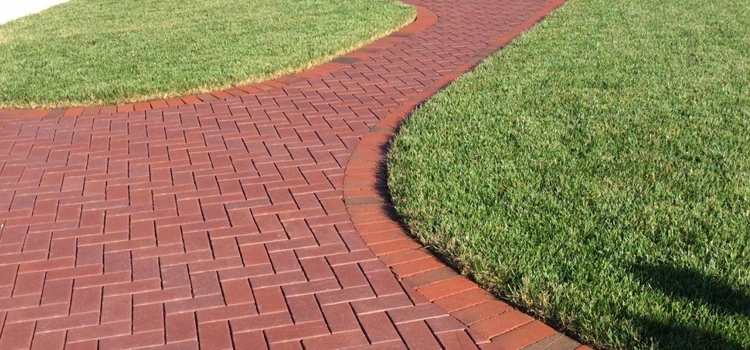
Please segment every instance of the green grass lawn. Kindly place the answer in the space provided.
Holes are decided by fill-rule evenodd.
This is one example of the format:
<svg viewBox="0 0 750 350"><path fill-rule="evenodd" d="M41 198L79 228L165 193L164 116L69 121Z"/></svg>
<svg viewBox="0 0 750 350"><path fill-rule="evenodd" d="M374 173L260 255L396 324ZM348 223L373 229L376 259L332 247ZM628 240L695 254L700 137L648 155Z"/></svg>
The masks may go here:
<svg viewBox="0 0 750 350"><path fill-rule="evenodd" d="M100 0L73 0L48 10L0 26L0 107L54 107L122 103L208 91L273 78L310 67L352 50L405 25L415 17L415 10L403 4L388 0L137 0L120 1Z"/></svg>
<svg viewBox="0 0 750 350"><path fill-rule="evenodd" d="M566 6L423 106L406 122L389 155L389 185L396 208L416 236L500 296L599 348L619 349L750 349L750 0L630 0L572 0Z"/></svg>

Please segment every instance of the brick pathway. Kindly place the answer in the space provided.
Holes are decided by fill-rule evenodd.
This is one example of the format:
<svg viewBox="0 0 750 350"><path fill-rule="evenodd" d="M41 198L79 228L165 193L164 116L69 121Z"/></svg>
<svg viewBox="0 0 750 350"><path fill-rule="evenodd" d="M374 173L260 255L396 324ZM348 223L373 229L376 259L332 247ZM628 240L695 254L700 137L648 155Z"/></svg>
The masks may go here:
<svg viewBox="0 0 750 350"><path fill-rule="evenodd" d="M576 349L580 345L497 300L445 266L411 241L389 215L377 165L383 154L383 144L410 109L559 5L562 0L410 0L420 6L418 22L394 35L319 68L292 77L212 94L121 106L66 110L0 111L0 322L0 349L125 349L154 347L176 349L465 349Z"/></svg>

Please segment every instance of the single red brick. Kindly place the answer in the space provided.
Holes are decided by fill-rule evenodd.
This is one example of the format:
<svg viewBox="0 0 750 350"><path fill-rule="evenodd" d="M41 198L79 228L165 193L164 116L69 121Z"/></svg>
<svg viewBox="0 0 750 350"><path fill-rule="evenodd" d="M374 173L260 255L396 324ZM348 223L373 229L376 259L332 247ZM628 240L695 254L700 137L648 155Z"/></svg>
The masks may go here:
<svg viewBox="0 0 750 350"><path fill-rule="evenodd" d="M130 253L126 251L118 252L108 253L104 255L104 264L105 274L115 273L116 272L131 271L131 262Z"/></svg>
<svg viewBox="0 0 750 350"><path fill-rule="evenodd" d="M201 349L212 350L217 350L232 349L232 342L228 323L224 322L214 322L212 323L206 323L198 325L200 343Z"/></svg>
<svg viewBox="0 0 750 350"><path fill-rule="evenodd" d="M87 265L89 266L73 267L50 271L47 274L47 281L66 279L79 278L87 276L92 276L101 275L103 272L103 266L99 265Z"/></svg>
<svg viewBox="0 0 750 350"><path fill-rule="evenodd" d="M166 338L168 343L174 343L196 339L197 339L195 316L193 313L181 313L177 314L166 314Z"/></svg>
<svg viewBox="0 0 750 350"><path fill-rule="evenodd" d="M403 240L407 238L402 232L394 231L388 232L380 232L372 234L362 235L362 239L369 245L381 244L391 242Z"/></svg>
<svg viewBox="0 0 750 350"><path fill-rule="evenodd" d="M224 297L227 305L232 305L249 303L253 303L254 301L253 293L247 279L240 279L236 280L232 280L221 282Z"/></svg>
<svg viewBox="0 0 750 350"><path fill-rule="evenodd" d="M164 289L170 288L190 286L190 279L188 274L188 270L186 265L178 265L174 266L167 266L161 268L161 276Z"/></svg>
<svg viewBox="0 0 750 350"><path fill-rule="evenodd" d="M51 243L51 232L36 232L27 234L23 249L24 252L40 251L48 251Z"/></svg>
<svg viewBox="0 0 750 350"><path fill-rule="evenodd" d="M347 288L368 285L368 282L359 266L356 264L350 264L348 265L342 265L334 267L333 266L333 270L336 275L337 279L343 288Z"/></svg>
<svg viewBox="0 0 750 350"><path fill-rule="evenodd" d="M303 348L300 341L293 341L293 342L289 342L277 343L270 344L269 349L272 350L303 350Z"/></svg>
<svg viewBox="0 0 750 350"><path fill-rule="evenodd" d="M241 209L237 210L229 210L228 213L231 223L233 227L240 227L255 226L255 222L249 210L245 209Z"/></svg>
<svg viewBox="0 0 750 350"><path fill-rule="evenodd" d="M73 293L70 314L86 313L94 311L99 312L101 306L102 296L102 292L101 288L88 288L84 289L75 289Z"/></svg>
<svg viewBox="0 0 750 350"><path fill-rule="evenodd" d="M170 107L177 106L185 104L186 103L179 98L170 98L172 99L167 99L165 100L166 102Z"/></svg>
<svg viewBox="0 0 750 350"><path fill-rule="evenodd" d="M280 326L288 325L292 324L292 322L290 314L285 312L277 312L279 313L264 314L249 316L250 317L237 318L230 320L233 332L259 331L269 329Z"/></svg>
<svg viewBox="0 0 750 350"><path fill-rule="evenodd" d="M400 340L399 335L391 321L385 313L379 312L381 313L376 313L359 316L359 319L365 332L367 333L368 337L373 344L396 340Z"/></svg>
<svg viewBox="0 0 750 350"><path fill-rule="evenodd" d="M488 338L492 338L499 335L510 331L535 320L529 316L516 310L510 310L501 314L485 320L476 323L470 326L470 328L482 334Z"/></svg>
<svg viewBox="0 0 750 350"><path fill-rule="evenodd" d="M76 255L76 266L95 265L101 265L105 262L103 261L104 249L104 245L91 245L89 246L78 247L78 251Z"/></svg>
<svg viewBox="0 0 750 350"><path fill-rule="evenodd" d="M182 232L178 226L168 226L166 227L157 227L156 230L157 241L159 245L182 244Z"/></svg>
<svg viewBox="0 0 750 350"><path fill-rule="evenodd" d="M505 303L494 299L484 302L452 313L452 315L464 323L468 325L496 316L511 310L511 307Z"/></svg>
<svg viewBox="0 0 750 350"><path fill-rule="evenodd" d="M453 317L448 315L442 317L427 319L426 321L430 328L435 334L440 333L458 331L462 331L466 329L465 325Z"/></svg>
<svg viewBox="0 0 750 350"><path fill-rule="evenodd" d="M288 297L286 301L292 314L293 319L295 323L299 323L324 320L319 306L314 296L309 294L295 297Z"/></svg>
<svg viewBox="0 0 750 350"><path fill-rule="evenodd" d="M171 301L191 299L192 297L191 289L188 287L180 287L160 290L147 291L133 295L133 305L142 305L156 303L163 303Z"/></svg>
<svg viewBox="0 0 750 350"><path fill-rule="evenodd" d="M17 273L19 268L18 265L7 265L3 266L0 266L0 286L8 286L12 287L15 283Z"/></svg>
<svg viewBox="0 0 750 350"><path fill-rule="evenodd" d="M573 341L559 333L556 333L552 335L534 343L523 349L526 350L573 350L581 345L574 341Z"/></svg>
<svg viewBox="0 0 750 350"><path fill-rule="evenodd" d="M422 249L417 249L415 250L409 250L386 255L384 255L380 258L387 266L391 266L411 262L429 257L430 253Z"/></svg>
<svg viewBox="0 0 750 350"><path fill-rule="evenodd" d="M354 314L350 305L346 303L342 303L340 304L336 304L324 306L321 308L325 317L325 319L332 333L336 333L357 330L361 329L358 320Z"/></svg>
<svg viewBox="0 0 750 350"><path fill-rule="evenodd" d="M190 95L188 96L183 96L181 99L184 103L189 104L194 104L202 102L203 101L196 96L194 95Z"/></svg>
<svg viewBox="0 0 750 350"><path fill-rule="evenodd" d="M276 272L294 271L300 269L299 263L297 258L293 251L277 251L269 254L273 267Z"/></svg>
<svg viewBox="0 0 750 350"><path fill-rule="evenodd" d="M442 349L432 333L424 322L411 322L397 325L399 331L402 335L404 340L409 348L414 349Z"/></svg>
<svg viewBox="0 0 750 350"><path fill-rule="evenodd" d="M163 307L158 304L148 304L150 305L135 306L133 309L133 333L139 333L158 330L163 334L164 326L164 316Z"/></svg>
<svg viewBox="0 0 750 350"><path fill-rule="evenodd" d="M162 330L156 330L152 331L134 334L128 334L120 336L111 337L100 339L100 349L124 350L127 349L142 348L161 345L164 345L164 335Z"/></svg>
<svg viewBox="0 0 750 350"><path fill-rule="evenodd" d="M378 296L384 296L398 294L403 293L401 286L397 281L392 273L388 270L382 270L375 272L368 272L366 276L370 284L375 292Z"/></svg>
<svg viewBox="0 0 750 350"><path fill-rule="evenodd" d="M355 331L341 333L328 335L320 337L312 338L303 340L304 348L310 350L321 349L319 350L338 349L349 348L359 346L367 345L368 342L363 333L359 330Z"/></svg>
<svg viewBox="0 0 750 350"><path fill-rule="evenodd" d="M101 322L106 323L129 320L133 319L131 313L132 307L132 300L130 295L118 295L120 296L105 297L102 301L102 311Z"/></svg>
<svg viewBox="0 0 750 350"><path fill-rule="evenodd" d="M392 266L391 268L398 277L404 278L444 267L445 265L440 261L436 258L432 257L427 258L407 263Z"/></svg>
<svg viewBox="0 0 750 350"><path fill-rule="evenodd" d="M234 345L236 349L248 349L267 350L268 348L262 331L253 331L249 332L241 332L243 333L234 332L232 335L234 341Z"/></svg>
<svg viewBox="0 0 750 350"><path fill-rule="evenodd" d="M37 327L36 332L41 333L62 330L68 330L76 328L91 326L99 324L99 318L100 316L98 311L81 314L78 314L47 319L41 319L37 321Z"/></svg>
<svg viewBox="0 0 750 350"><path fill-rule="evenodd" d="M404 239L400 240L383 243L373 244L369 246L372 251L378 256L386 255L410 250L414 250L422 248L421 244L405 237Z"/></svg>
<svg viewBox="0 0 750 350"><path fill-rule="evenodd" d="M221 289L218 278L216 272L210 271L205 272L191 274L190 277L193 294L195 297L210 295L221 294Z"/></svg>
<svg viewBox="0 0 750 350"><path fill-rule="evenodd" d="M253 244L251 245L245 245L239 246L242 254L243 263L247 266L262 264L267 264L270 262L267 250L263 244Z"/></svg>
<svg viewBox="0 0 750 350"><path fill-rule="evenodd" d="M124 283L112 285L108 285L104 286L104 296L112 296L126 294L135 294L147 292L151 292L161 290L161 281L157 279L151 279L145 280L136 281L128 283Z"/></svg>
<svg viewBox="0 0 750 350"><path fill-rule="evenodd" d="M494 299L492 295L481 289L476 288L434 301L435 303L447 311L452 312L460 310Z"/></svg>
<svg viewBox="0 0 750 350"><path fill-rule="evenodd" d="M111 323L69 330L67 340L69 342L77 342L104 338L130 334L131 330L131 320L126 321Z"/></svg>
<svg viewBox="0 0 750 350"><path fill-rule="evenodd" d="M261 233L279 231L283 231L283 227L277 215L270 215L254 216L255 221Z"/></svg>
<svg viewBox="0 0 750 350"><path fill-rule="evenodd" d="M154 101L150 101L151 108L156 109L166 108L170 106L169 105L166 100L152 100Z"/></svg>
<svg viewBox="0 0 750 350"><path fill-rule="evenodd" d="M41 295L44 284L45 276L45 272L41 271L37 272L23 274L19 274L16 279L15 286L13 293L13 297L28 295Z"/></svg>
<svg viewBox="0 0 750 350"><path fill-rule="evenodd" d="M313 258L300 260L303 268L308 279L312 281L331 278L334 277L332 271L325 258L321 257L317 257Z"/></svg>
<svg viewBox="0 0 750 350"><path fill-rule="evenodd" d="M553 329L538 321L533 321L496 337L492 339L492 342L500 345L504 348L511 349L521 349L556 333Z"/></svg>
<svg viewBox="0 0 750 350"><path fill-rule="evenodd" d="M437 334L437 336L440 341L445 347L447 349L478 349L475 343L467 333L463 331L453 331L449 332Z"/></svg>
<svg viewBox="0 0 750 350"><path fill-rule="evenodd" d="M342 240L339 232L334 225L329 225L327 226L321 226L313 227L311 230L319 245L340 244Z"/></svg>
<svg viewBox="0 0 750 350"><path fill-rule="evenodd" d="M151 107L150 103L146 102L139 102L134 104L134 110L137 111L142 111L151 109Z"/></svg>
<svg viewBox="0 0 750 350"><path fill-rule="evenodd" d="M62 349L65 347L65 331L55 331L57 332L41 333L34 334L31 350L39 350Z"/></svg>
<svg viewBox="0 0 750 350"><path fill-rule="evenodd" d="M77 116L82 114L84 110L84 108L68 108L65 112L63 116L66 117L72 117Z"/></svg>
<svg viewBox="0 0 750 350"><path fill-rule="evenodd" d="M71 343L67 343L65 346L65 350L97 350L99 345L97 340L90 340L88 341L79 342Z"/></svg>
<svg viewBox="0 0 750 350"><path fill-rule="evenodd" d="M42 299L41 304L70 303L72 294L73 280L59 280L57 281L49 281L45 283L42 295Z"/></svg>
<svg viewBox="0 0 750 350"><path fill-rule="evenodd" d="M254 289L253 291L255 296L256 303L260 314L273 312L286 311L287 307L285 299L279 287L271 287L269 288Z"/></svg>
<svg viewBox="0 0 750 350"><path fill-rule="evenodd" d="M442 281L423 287L417 289L417 291L430 301L443 298L463 292L478 288L478 286L473 282L464 277L457 277Z"/></svg>
<svg viewBox="0 0 750 350"><path fill-rule="evenodd" d="M40 319L59 317L68 315L68 304L51 304L42 306L8 311L6 323L11 323L28 321L32 321Z"/></svg>
<svg viewBox="0 0 750 350"><path fill-rule="evenodd" d="M444 316L448 314L445 311L436 305L428 303L411 307L392 310L388 312L389 315L395 324L412 322L418 320Z"/></svg>
<svg viewBox="0 0 750 350"><path fill-rule="evenodd" d="M258 314L253 304L239 304L241 305L221 306L213 308L203 309L198 309L197 314L199 323L203 323L219 321L225 321L254 315Z"/></svg>
<svg viewBox="0 0 750 350"><path fill-rule="evenodd" d="M265 331L267 339L270 344L281 342L285 342L329 334L328 328L323 320L318 322L311 322L300 324L296 324L271 328Z"/></svg>

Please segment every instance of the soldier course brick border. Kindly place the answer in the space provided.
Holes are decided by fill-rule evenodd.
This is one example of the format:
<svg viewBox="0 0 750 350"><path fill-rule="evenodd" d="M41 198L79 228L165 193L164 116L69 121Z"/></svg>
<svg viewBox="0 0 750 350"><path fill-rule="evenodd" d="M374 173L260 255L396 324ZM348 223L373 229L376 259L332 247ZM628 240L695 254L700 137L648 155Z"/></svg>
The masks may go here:
<svg viewBox="0 0 750 350"><path fill-rule="evenodd" d="M410 235L407 228L401 224L392 207L387 189L386 158L390 142L398 132L400 125L414 110L463 74L473 69L483 60L504 47L522 33L532 27L553 11L564 4L568 0L554 0L531 17L466 62L388 115L366 134L351 156L345 172L344 183L344 196L347 209L357 230L371 249L394 273L431 302L435 303L470 328L505 349L550 350L591 350L588 346L582 345L496 298L437 258Z"/></svg>
<svg viewBox="0 0 750 350"><path fill-rule="evenodd" d="M0 155L0 217L9 233L0 240L0 349L109 348L163 347L179 349L282 348L326 349L359 346L363 349L402 348L573 350L588 349L497 299L437 259L406 233L389 205L383 166L388 144L403 120L420 104L563 4L566 0L434 0L409 0L418 10L416 21L391 35L320 66L292 76L207 94L113 106L54 109L0 109L0 141L8 151ZM474 24L475 14L506 10L515 11L494 29L503 35L487 44ZM437 46L447 42L458 46L448 49ZM255 149L238 149L244 141Z"/></svg>

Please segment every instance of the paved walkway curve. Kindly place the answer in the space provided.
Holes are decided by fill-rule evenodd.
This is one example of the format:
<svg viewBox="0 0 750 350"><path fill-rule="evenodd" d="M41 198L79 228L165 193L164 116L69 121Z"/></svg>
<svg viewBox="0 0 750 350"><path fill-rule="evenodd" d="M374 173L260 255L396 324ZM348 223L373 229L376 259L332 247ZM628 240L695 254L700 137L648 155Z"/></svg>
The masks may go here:
<svg viewBox="0 0 750 350"><path fill-rule="evenodd" d="M453 272L408 239L388 215L377 165L396 124L417 104L555 8L563 0L413 0L420 7L417 22L394 35L323 66L289 78L211 94L123 106L57 110L0 110L0 283L0 349L126 349L137 348L202 349L476 349L574 349L580 345L497 300Z"/></svg>

